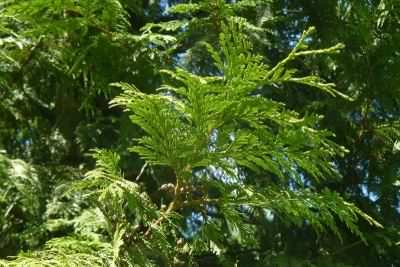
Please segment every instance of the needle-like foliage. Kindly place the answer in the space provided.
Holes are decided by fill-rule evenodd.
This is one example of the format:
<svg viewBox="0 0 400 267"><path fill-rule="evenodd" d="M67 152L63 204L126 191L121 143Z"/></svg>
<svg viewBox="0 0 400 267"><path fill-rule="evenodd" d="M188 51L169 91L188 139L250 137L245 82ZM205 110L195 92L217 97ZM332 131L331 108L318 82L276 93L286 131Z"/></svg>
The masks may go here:
<svg viewBox="0 0 400 267"><path fill-rule="evenodd" d="M342 43L324 48L312 27L288 38L288 48L267 58L262 50L270 45L265 23L271 23L269 16L273 2L208 0L177 4L162 11L161 22L138 23L140 10L148 17L153 1L143 1L143 7L123 0L81 1L12 0L0 5L0 73L0 84L4 89L0 112L11 118L0 122L0 139L14 155L32 159L32 163L0 155L0 216L1 250L11 243L16 248L3 254L10 257L0 261L1 266L208 266L207 258L224 266L247 266L248 261L265 265L291 266L290 261L299 258L295 266L306 266L328 255L327 263L334 259L336 244L349 243L367 245L371 240L365 229L389 231L364 211L365 206L351 202L351 193L334 189L341 180L342 165L350 151L341 145L333 132L326 129L324 117L318 114L321 102L337 101L348 105L359 100L357 94L345 95L330 81L332 76L320 74L319 70L305 66L314 60L336 57L345 48ZM396 154L400 150L398 124L383 120L375 124L371 141L384 144L383 152ZM289 255L293 238L305 247L311 244L320 249L310 256ZM301 102L289 103L295 96L281 97L292 94L317 96L320 100L311 108L302 106ZM18 107L28 98L43 114L57 114L47 119L27 119L35 109ZM369 107L362 111L364 130L359 133L359 143L368 129L367 120ZM262 9L253 19L248 12L258 8ZM95 147L104 147L92 150L92 160L84 153ZM49 148L46 155L36 149L43 149L43 143ZM80 122L75 121L73 112L78 112ZM39 135L42 126L47 129L44 136ZM16 130L2 130L15 124ZM104 134L104 124L112 134ZM71 172L62 164L73 165ZM9 141L14 132L17 138ZM387 182L398 186L393 179Z"/></svg>
<svg viewBox="0 0 400 267"><path fill-rule="evenodd" d="M335 193L328 190L317 191L304 185L305 177L317 184L320 180L333 179L337 174L333 163L335 157L345 153L344 149L330 140L331 134L317 127L318 116L302 116L285 108L284 104L263 97L258 94L264 84L292 81L302 82L335 95L339 94L332 86L308 77L293 77L296 71L285 71L285 65L292 57L336 52L341 46L318 50L302 50L304 40L312 31L306 31L292 53L272 69L266 66L261 57L253 54L251 44L243 33L241 20L229 20L223 27L218 48L205 44L220 72L219 76L199 76L180 69L173 71L163 71L171 78L160 89L158 94L146 94L130 84L118 83L125 93L111 101L112 106L124 106L131 114L131 121L140 127L145 133L130 150L137 153L152 166L166 166L174 173L173 184L164 183L159 190L169 189L172 196L166 205L153 203L138 184L123 179L115 167L117 159L115 154L104 152L97 154L98 168L88 174L86 183L98 185L106 183L99 196L100 205L107 218L114 218L112 233L115 259L140 264L163 261L167 263L178 262L184 257L199 255L206 252L223 254L225 242L235 242L256 249L259 244L254 238L258 227L247 219L251 214L269 211L287 223L296 225L309 224L318 233L330 230L340 238L340 231L336 224L340 221L363 240L363 236L356 225L360 217L373 225L380 226L377 222ZM184 213L187 218L199 214L201 223L189 232L184 232ZM262 186L255 186L250 173L261 171L268 174ZM294 189L287 185L293 181L297 185ZM134 219L127 219L131 212Z"/></svg>

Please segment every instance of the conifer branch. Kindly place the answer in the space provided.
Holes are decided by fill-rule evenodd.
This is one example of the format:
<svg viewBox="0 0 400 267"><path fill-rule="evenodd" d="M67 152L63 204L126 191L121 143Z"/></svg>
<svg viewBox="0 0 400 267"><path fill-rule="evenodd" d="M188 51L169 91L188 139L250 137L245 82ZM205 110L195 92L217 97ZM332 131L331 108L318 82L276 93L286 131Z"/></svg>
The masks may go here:
<svg viewBox="0 0 400 267"><path fill-rule="evenodd" d="M144 234L144 237L148 237L151 232L153 228L158 226L168 217L170 213L176 210L180 206L179 203L181 184L181 178L177 178L179 177L177 175L176 184L174 188L174 195L173 200L169 203L168 208L164 211L166 212L162 212L160 218L158 218L155 222L150 224L149 228L147 230Z"/></svg>

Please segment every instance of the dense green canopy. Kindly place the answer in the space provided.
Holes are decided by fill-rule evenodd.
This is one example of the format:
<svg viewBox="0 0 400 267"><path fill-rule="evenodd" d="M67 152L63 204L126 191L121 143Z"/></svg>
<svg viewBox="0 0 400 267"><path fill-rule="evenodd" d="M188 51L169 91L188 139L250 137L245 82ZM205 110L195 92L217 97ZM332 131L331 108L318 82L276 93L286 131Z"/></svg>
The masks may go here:
<svg viewBox="0 0 400 267"><path fill-rule="evenodd" d="M0 266L337 266L400 266L400 2L396 0L297 0L188 1L68 0L8 0L0 3Z"/></svg>

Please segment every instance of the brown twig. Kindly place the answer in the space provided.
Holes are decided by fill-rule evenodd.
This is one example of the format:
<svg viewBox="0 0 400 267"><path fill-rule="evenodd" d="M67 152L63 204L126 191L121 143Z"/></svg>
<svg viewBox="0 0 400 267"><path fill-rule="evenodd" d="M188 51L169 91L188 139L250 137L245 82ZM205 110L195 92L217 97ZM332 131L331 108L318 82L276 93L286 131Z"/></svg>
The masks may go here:
<svg viewBox="0 0 400 267"><path fill-rule="evenodd" d="M152 223L144 234L145 237L148 237L153 227L161 224L170 213L177 209L179 205L178 204L180 195L180 191L181 183L180 181L181 179L177 177L177 181L174 190L174 198L170 203L166 211L162 214L160 218L159 218L153 223Z"/></svg>
<svg viewBox="0 0 400 267"><path fill-rule="evenodd" d="M143 174L145 169L146 169L146 168L148 164L147 161L142 167L139 173L135 179L137 182Z"/></svg>

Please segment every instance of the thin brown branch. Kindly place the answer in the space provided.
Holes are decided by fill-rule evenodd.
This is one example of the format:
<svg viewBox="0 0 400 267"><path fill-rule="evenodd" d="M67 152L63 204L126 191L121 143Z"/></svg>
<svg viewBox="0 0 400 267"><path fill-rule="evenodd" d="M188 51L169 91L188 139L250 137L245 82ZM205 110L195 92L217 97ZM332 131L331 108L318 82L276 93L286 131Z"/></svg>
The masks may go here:
<svg viewBox="0 0 400 267"><path fill-rule="evenodd" d="M164 213L162 213L160 218L159 218L153 223L152 223L144 234L145 237L148 237L151 232L151 229L156 226L160 225L168 216L170 213L177 209L179 205L178 204L180 195L180 191L181 183L180 181L181 179L177 177L177 181L174 190L174 198L170 203L167 209Z"/></svg>
<svg viewBox="0 0 400 267"><path fill-rule="evenodd" d="M146 168L148 164L147 161L142 167L139 173L135 179L137 182L143 174L145 169L146 169Z"/></svg>

